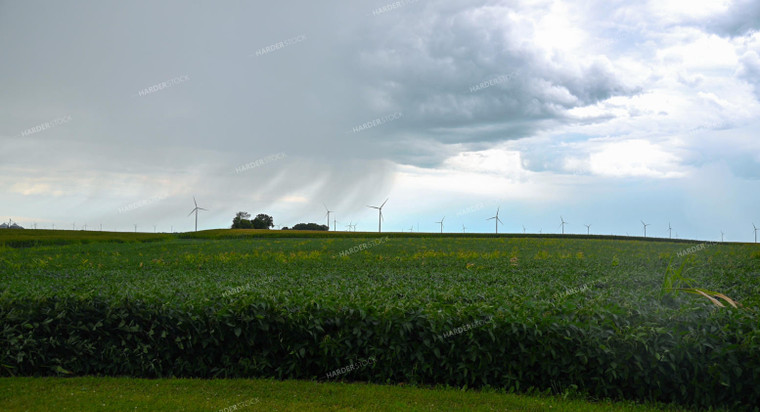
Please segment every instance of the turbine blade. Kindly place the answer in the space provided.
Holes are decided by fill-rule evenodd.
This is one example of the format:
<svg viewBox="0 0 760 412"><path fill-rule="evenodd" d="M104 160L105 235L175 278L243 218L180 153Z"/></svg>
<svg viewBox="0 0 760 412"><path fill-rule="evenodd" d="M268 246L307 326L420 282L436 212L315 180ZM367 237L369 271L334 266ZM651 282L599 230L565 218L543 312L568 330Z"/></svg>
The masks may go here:
<svg viewBox="0 0 760 412"><path fill-rule="evenodd" d="M194 203L197 208L197 202L194 196L193 197Z"/></svg>
<svg viewBox="0 0 760 412"><path fill-rule="evenodd" d="M387 199L381 204L380 208L382 208L387 202L389 198L385 198Z"/></svg>

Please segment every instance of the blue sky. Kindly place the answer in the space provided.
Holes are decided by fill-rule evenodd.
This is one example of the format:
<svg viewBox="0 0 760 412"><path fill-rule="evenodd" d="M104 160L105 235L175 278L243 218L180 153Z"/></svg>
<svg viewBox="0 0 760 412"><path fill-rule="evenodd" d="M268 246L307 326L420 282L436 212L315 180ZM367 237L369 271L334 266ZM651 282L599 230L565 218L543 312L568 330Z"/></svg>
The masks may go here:
<svg viewBox="0 0 760 412"><path fill-rule="evenodd" d="M224 2L0 2L0 150L0 220L12 219L25 226L134 231L192 230L193 195L206 210L199 216L199 229L228 227L236 211L272 214L277 225L325 221L324 202L335 214L339 231L352 221L359 230L377 230L377 211L365 207L388 200L383 230L440 231L437 221L446 215L444 232L493 232L491 217L499 206L504 232L557 233L563 215L568 233L591 233L639 235L645 220L649 236L666 236L669 221L678 237L712 240L753 241L752 223L760 224L760 3L750 1L452 1L421 0L394 2Z"/></svg>

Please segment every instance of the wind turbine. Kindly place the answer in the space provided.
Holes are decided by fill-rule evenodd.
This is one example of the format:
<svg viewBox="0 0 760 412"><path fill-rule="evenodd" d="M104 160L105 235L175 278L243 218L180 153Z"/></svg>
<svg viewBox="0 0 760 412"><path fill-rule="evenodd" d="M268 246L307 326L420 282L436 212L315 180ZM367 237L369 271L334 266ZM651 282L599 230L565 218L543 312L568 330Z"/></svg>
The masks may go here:
<svg viewBox="0 0 760 412"><path fill-rule="evenodd" d="M641 222L643 226L644 234L645 239L646 237L646 230L647 226L651 225L646 223L642 220Z"/></svg>
<svg viewBox="0 0 760 412"><path fill-rule="evenodd" d="M441 233L443 233L443 223L445 219L445 216L444 216L441 221L434 222L440 224L441 230L440 234Z"/></svg>
<svg viewBox="0 0 760 412"><path fill-rule="evenodd" d="M721 243L725 242L724 241L724 233L725 235L724 231L721 230Z"/></svg>
<svg viewBox="0 0 760 412"><path fill-rule="evenodd" d="M524 235L526 232L526 228L523 224L522 226Z"/></svg>
<svg viewBox="0 0 760 412"><path fill-rule="evenodd" d="M466 233L466 228L464 224L462 225L463 233Z"/></svg>
<svg viewBox="0 0 760 412"><path fill-rule="evenodd" d="M563 217L561 215L561 223L560 225L562 229L562 234L566 233L565 232L564 230L565 226L568 222L564 221Z"/></svg>
<svg viewBox="0 0 760 412"><path fill-rule="evenodd" d="M330 213L331 213L335 212L330 210L329 210L323 201L323 205L327 213L326 212L327 221L327 225L329 231Z"/></svg>
<svg viewBox="0 0 760 412"><path fill-rule="evenodd" d="M207 211L207 209L202 208L198 207L195 197L193 197L195 208L187 215L189 216L195 213L195 230L197 233L197 228L198 212L202 210L205 211Z"/></svg>
<svg viewBox="0 0 760 412"><path fill-rule="evenodd" d="M352 225L352 221L349 221L351 222L347 225L346 226L348 229L348 231L351 231Z"/></svg>
<svg viewBox="0 0 760 412"><path fill-rule="evenodd" d="M757 243L757 231L759 230L758 227L755 226L753 222L754 234L754 243Z"/></svg>
<svg viewBox="0 0 760 412"><path fill-rule="evenodd" d="M495 233L498 234L498 224L501 223L503 224L499 218L498 214L499 216L500 207L497 207L497 211L495 216L493 217L488 218L485 220L495 220Z"/></svg>
<svg viewBox="0 0 760 412"><path fill-rule="evenodd" d="M137 231L137 224L134 224L134 230L136 234Z"/></svg>
<svg viewBox="0 0 760 412"><path fill-rule="evenodd" d="M672 229L671 224L669 221L668 228L669 234L669 238L672 239Z"/></svg>
<svg viewBox="0 0 760 412"><path fill-rule="evenodd" d="M383 218L382 209L388 200L388 198L386 198L386 200L379 206L374 206L368 205L366 206L375 209L377 209L379 214L378 221L379 225L378 228L378 232L381 232L381 225Z"/></svg>
<svg viewBox="0 0 760 412"><path fill-rule="evenodd" d="M337 221L334 217L334 222L333 231L337 231ZM328 228L329 230L329 227Z"/></svg>
<svg viewBox="0 0 760 412"><path fill-rule="evenodd" d="M585 224L583 225L587 227L587 235L590 235L590 228L591 224Z"/></svg>

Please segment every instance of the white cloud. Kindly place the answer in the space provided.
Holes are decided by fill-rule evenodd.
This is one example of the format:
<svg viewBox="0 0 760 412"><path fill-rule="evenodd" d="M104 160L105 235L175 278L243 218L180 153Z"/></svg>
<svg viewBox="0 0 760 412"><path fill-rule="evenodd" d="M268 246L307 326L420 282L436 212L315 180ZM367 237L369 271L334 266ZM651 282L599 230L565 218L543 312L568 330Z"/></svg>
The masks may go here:
<svg viewBox="0 0 760 412"><path fill-rule="evenodd" d="M644 140L628 140L630 141L604 143L589 156L589 168L592 173L604 176L626 177L670 178L685 176L685 172L679 167L679 159L659 146Z"/></svg>

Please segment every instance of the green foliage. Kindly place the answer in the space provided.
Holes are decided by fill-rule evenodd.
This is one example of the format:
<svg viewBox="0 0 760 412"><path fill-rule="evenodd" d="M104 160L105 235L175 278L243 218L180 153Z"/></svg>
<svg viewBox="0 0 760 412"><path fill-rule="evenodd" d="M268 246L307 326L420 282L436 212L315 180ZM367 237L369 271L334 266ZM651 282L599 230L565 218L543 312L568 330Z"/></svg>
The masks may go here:
<svg viewBox="0 0 760 412"><path fill-rule="evenodd" d="M118 375L148 377L259 377L325 379L325 374L371 357L377 361L332 379L500 388L510 391L535 391L677 403L700 407L722 406L738 409L760 404L760 275L760 260L752 258L756 245L720 245L692 255L688 279L684 267L672 269L667 259L683 247L677 243L500 237L429 237L393 235L380 246L341 257L335 255L369 239L370 235L255 231L226 230L193 233L149 243L90 243L2 250L0 260L0 375ZM744 310L719 310L703 299L683 299L682 295L661 292L695 284L720 290L742 302ZM665 285L659 274L667 273Z"/></svg>
<svg viewBox="0 0 760 412"><path fill-rule="evenodd" d="M254 229L269 229L274 227L273 217L265 214L258 214L252 223Z"/></svg>
<svg viewBox="0 0 760 412"><path fill-rule="evenodd" d="M299 223L295 225L294 225L292 229L291 230L314 231L328 231L329 227L325 225L321 225L316 223Z"/></svg>
<svg viewBox="0 0 760 412"><path fill-rule="evenodd" d="M697 288L691 286L695 281L684 276L683 272L688 259L685 259L677 270L671 268L672 258L667 267L662 287L660 293L661 298L667 293L672 293L677 295L681 291L705 297L718 307L725 307L722 303L715 298L719 298L724 300L735 308L738 307L737 303L732 299L721 293L707 290L703 288Z"/></svg>
<svg viewBox="0 0 760 412"><path fill-rule="evenodd" d="M233 222L231 228L234 229L253 229L253 224L249 218L251 216L248 212L241 211L236 214L235 218L233 218Z"/></svg>

